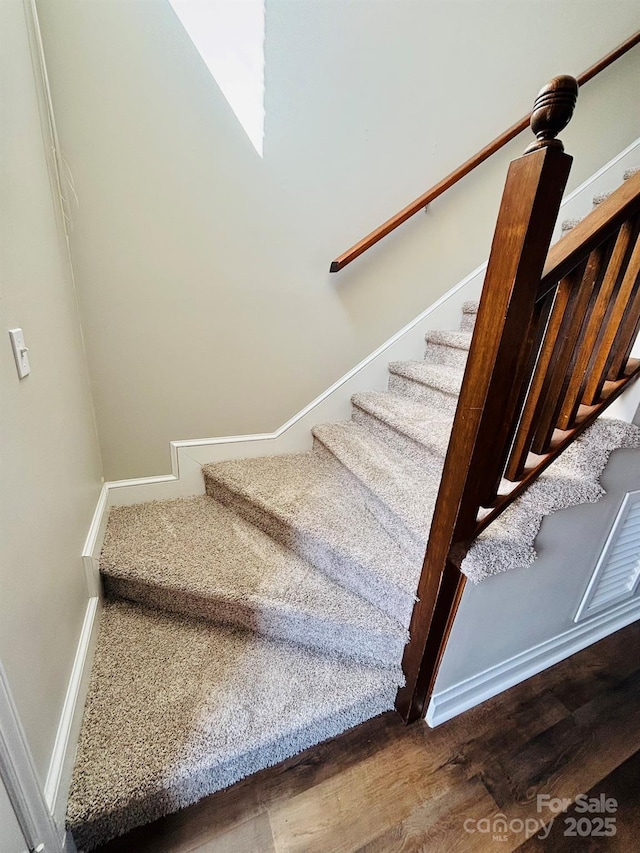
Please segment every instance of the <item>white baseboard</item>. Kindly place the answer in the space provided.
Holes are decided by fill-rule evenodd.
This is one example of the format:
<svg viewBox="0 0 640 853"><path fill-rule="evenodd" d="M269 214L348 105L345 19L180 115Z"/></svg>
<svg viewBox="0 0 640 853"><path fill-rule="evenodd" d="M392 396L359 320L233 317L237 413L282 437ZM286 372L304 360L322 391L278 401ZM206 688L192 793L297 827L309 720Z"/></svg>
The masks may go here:
<svg viewBox="0 0 640 853"><path fill-rule="evenodd" d="M94 653L101 608L101 599L98 595L91 597L88 601L72 670L59 723L51 759L44 788L45 801L58 826L63 827L71 777Z"/></svg>
<svg viewBox="0 0 640 853"><path fill-rule="evenodd" d="M441 692L432 695L426 714L428 726L435 727L533 676L607 636L640 619L640 599L636 598L586 621L573 626L561 634L512 657L492 667Z"/></svg>

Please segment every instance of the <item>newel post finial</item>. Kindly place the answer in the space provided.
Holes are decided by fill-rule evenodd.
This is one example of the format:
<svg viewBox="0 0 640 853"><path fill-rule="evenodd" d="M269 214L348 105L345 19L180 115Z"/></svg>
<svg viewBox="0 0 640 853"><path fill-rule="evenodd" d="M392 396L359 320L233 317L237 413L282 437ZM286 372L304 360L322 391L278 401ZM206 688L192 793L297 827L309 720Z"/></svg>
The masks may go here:
<svg viewBox="0 0 640 853"><path fill-rule="evenodd" d="M558 147L563 151L563 143L556 137L568 124L571 119L578 95L578 82L570 75L561 75L550 80L540 91L535 100L530 122L531 130L536 136L536 140L527 147L525 154L544 147L551 146Z"/></svg>

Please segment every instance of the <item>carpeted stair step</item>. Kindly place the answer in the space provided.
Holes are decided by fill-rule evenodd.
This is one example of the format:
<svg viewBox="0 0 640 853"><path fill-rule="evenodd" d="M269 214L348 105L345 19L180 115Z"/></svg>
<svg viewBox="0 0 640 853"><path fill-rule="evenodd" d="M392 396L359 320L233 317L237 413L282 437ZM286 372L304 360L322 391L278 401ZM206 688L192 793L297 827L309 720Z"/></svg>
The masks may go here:
<svg viewBox="0 0 640 853"><path fill-rule="evenodd" d="M368 429L355 421L319 425L312 430L316 442L335 457L346 469L366 487L380 506L380 513L386 513L388 524L407 531L406 550L419 561L423 559L429 527L442 470L442 460L434 456L427 465L425 456L419 464L408 455L400 453L379 439Z"/></svg>
<svg viewBox="0 0 640 853"><path fill-rule="evenodd" d="M467 301L463 303L462 314L462 318L460 327L460 331L473 332L477 316L478 305L478 301Z"/></svg>
<svg viewBox="0 0 640 853"><path fill-rule="evenodd" d="M568 218L563 221L561 225L561 234L563 236L577 226L581 220L580 218ZM613 193L610 190L609 192L601 193L594 196L592 200L592 204L593 208L597 207L609 197Z"/></svg>
<svg viewBox="0 0 640 853"><path fill-rule="evenodd" d="M577 226L581 220L578 218L570 218L563 221L561 225L562 236ZM595 208L603 202L613 194L614 190L609 191L597 194L593 197L593 207ZM628 180L640 171L640 167L635 167L625 171L623 175L623 180Z"/></svg>
<svg viewBox="0 0 640 853"><path fill-rule="evenodd" d="M80 847L88 850L131 828L174 811L392 707L403 677L400 662L453 418L453 413L477 312L477 302L464 305L460 332L429 332L424 362L396 362L390 366L390 390L354 394L352 421L316 427L313 452L215 463L203 468L208 496L112 509L101 561L107 590L113 597L106 600L66 817ZM473 581L533 563L534 541L544 515L601 497L600 475L612 449L640 446L640 428L600 417L474 542L460 568Z"/></svg>
<svg viewBox="0 0 640 853"><path fill-rule="evenodd" d="M578 218L570 218L563 221L561 225L561 232L563 236L578 225L581 220Z"/></svg>
<svg viewBox="0 0 640 853"><path fill-rule="evenodd" d="M388 391L357 392L352 398L353 410L353 420L365 426L399 453L408 455L420 464L425 464L425 458L429 459L434 456L444 461L453 421L453 415L436 411L413 399Z"/></svg>
<svg viewBox="0 0 640 853"><path fill-rule="evenodd" d="M440 412L454 415L456 409L464 372L463 368L442 364L433 364L427 361L400 361L390 363L388 367L390 373L389 390L422 403Z"/></svg>
<svg viewBox="0 0 640 853"><path fill-rule="evenodd" d="M353 591L406 626L412 609L419 567L405 553L394 529L386 529L370 510L370 498L365 489L344 473L340 465L323 454L303 453L229 461L206 465L203 469L207 493L228 506L341 585Z"/></svg>
<svg viewBox="0 0 640 853"><path fill-rule="evenodd" d="M425 360L434 364L448 365L462 369L465 367L472 336L471 332L464 331L434 330L426 333L425 337L426 343Z"/></svg>
<svg viewBox="0 0 640 853"><path fill-rule="evenodd" d="M327 654L342 655L383 665L393 665L400 659L407 632L395 621L318 570L235 513L208 496L197 497L111 508L100 565L107 592L157 608L238 626L263 634L316 648Z"/></svg>
<svg viewBox="0 0 640 853"><path fill-rule="evenodd" d="M464 574L476 583L494 574L530 566L536 558L534 543L544 517L564 508L598 501L605 493L599 479L613 450L640 447L640 427L604 416L598 419L543 472L515 502L475 540L461 567Z"/></svg>
<svg viewBox="0 0 640 853"><path fill-rule="evenodd" d="M613 190L606 192L597 194L593 198L593 206L594 208L598 206L613 194Z"/></svg>
<svg viewBox="0 0 640 853"><path fill-rule="evenodd" d="M273 765L393 707L396 691L403 681L400 665L392 670L332 659L305 649L249 633L117 600L105 603L68 804L67 823L79 849L90 850L113 837L186 806L261 769Z"/></svg>

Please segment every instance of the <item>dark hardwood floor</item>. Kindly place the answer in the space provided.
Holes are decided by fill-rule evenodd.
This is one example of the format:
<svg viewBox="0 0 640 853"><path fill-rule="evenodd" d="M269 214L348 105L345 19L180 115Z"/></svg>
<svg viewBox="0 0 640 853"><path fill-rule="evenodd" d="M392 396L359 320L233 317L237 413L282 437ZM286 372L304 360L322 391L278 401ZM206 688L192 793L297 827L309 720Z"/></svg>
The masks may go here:
<svg viewBox="0 0 640 853"><path fill-rule="evenodd" d="M639 621L522 684L432 731L422 721L406 728L396 714L386 714L166 818L136 830L100 848L99 853L325 853L385 853L496 851L573 853L599 850L632 853L640 847L640 625ZM551 809L560 800L575 801L581 794L587 795L557 814ZM617 801L616 811L602 811L600 796Z"/></svg>

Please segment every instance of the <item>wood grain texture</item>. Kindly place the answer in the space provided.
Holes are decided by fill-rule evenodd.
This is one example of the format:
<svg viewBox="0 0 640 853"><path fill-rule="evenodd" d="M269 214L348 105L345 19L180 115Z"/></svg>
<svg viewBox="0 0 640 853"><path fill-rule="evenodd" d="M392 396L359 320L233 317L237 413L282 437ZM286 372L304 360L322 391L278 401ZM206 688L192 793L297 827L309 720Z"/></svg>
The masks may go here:
<svg viewBox="0 0 640 853"><path fill-rule="evenodd" d="M572 830L570 820L586 816L583 811L577 811L573 804L566 812L556 817L546 839L533 837L519 848L519 853L596 853L603 850L609 853L628 853L637 849L640 836L640 811L638 799L640 788L640 751L638 751L584 794L590 798L598 798L603 794L608 798L614 798L617 803L617 810L614 815L616 834L609 837L577 837L566 833Z"/></svg>
<svg viewBox="0 0 640 853"><path fill-rule="evenodd" d="M640 213L640 171L627 180L609 197L600 204L564 236L551 247L544 269L537 298L542 298L548 291L554 289L557 283L577 266L583 258L618 233L624 224Z"/></svg>
<svg viewBox="0 0 640 853"><path fill-rule="evenodd" d="M605 367L606 380L616 381L623 373L635 341L640 323L640 266L636 266L635 281L632 282L630 294L617 331L612 344L610 354Z"/></svg>
<svg viewBox="0 0 640 853"><path fill-rule="evenodd" d="M581 335L594 290L600 274L603 256L603 252L600 247L595 250L561 284L558 294L560 298L563 284L567 282L569 291L560 320L557 335L548 365L540 397L540 403L531 447L534 453L541 454L547 452L557 424L562 405L575 365Z"/></svg>
<svg viewBox="0 0 640 853"><path fill-rule="evenodd" d="M105 845L97 853L284 853L288 851L335 853L415 853L517 850L527 853L546 851L606 850L630 852L635 846L571 847L554 826L546 845L523 832L512 832L499 843L486 833L465 831L465 821L491 820L501 811L509 820L548 817L537 812L536 793L572 798L589 790L618 798L621 804L617 818L620 843L633 837L640 824L637 778L640 771L640 692L640 626L638 622L432 731L422 722L406 728L396 714L386 714L283 763L259 773L184 810Z"/></svg>
<svg viewBox="0 0 640 853"><path fill-rule="evenodd" d="M608 241L611 250L605 262L605 272L594 303L588 317L585 330L576 352L574 370L569 381L558 421L558 427L565 430L573 427L582 399L588 375L588 368L603 332L605 319L610 309L612 296L618 286L625 259L633 238L634 228L632 222L625 222L613 241Z"/></svg>
<svg viewBox="0 0 640 853"><path fill-rule="evenodd" d="M599 206L578 243L569 243L551 266L553 274L565 270L559 284L551 285L548 256L551 234L572 159L543 137L550 125L540 125L541 147L510 164L497 222L474 331L448 447L403 660L406 683L397 693L396 708L408 723L420 717L432 689L465 583L459 568L474 538L516 499L622 392L640 373L637 362L629 359L616 382L606 376L627 353L640 320L640 242L636 240L636 214L611 233L611 221L640 204L640 181L629 191L633 178ZM584 382L584 407L577 396L570 405L571 429L559 430L561 414L570 394L582 388L581 366L586 344L595 334L597 341ZM597 399L589 399L589 388L597 384ZM603 315L597 326L589 321L594 314ZM552 297L554 301L549 322L545 323Z"/></svg>
<svg viewBox="0 0 640 853"><path fill-rule="evenodd" d="M580 269L561 281L554 296L551 292L537 304L541 307L553 308L545 329L546 312L542 313L538 321L542 339L532 377L516 432L505 474L506 478L512 481L518 481L523 477L534 434L538 427L543 407L548 396L552 373L550 369L558 343L561 329L569 301L575 290L575 278L583 273Z"/></svg>
<svg viewBox="0 0 640 853"><path fill-rule="evenodd" d="M459 567L473 539L479 506L490 506L500 481L533 365L531 356L538 330L536 295L572 159L558 147L547 145L510 163L498 216L481 299L433 517L429 539L410 626L410 638L402 661L407 684L399 690L396 706L406 721L415 720L421 715L437 670L464 583Z"/></svg>
<svg viewBox="0 0 640 853"><path fill-rule="evenodd" d="M530 122L531 129L536 137L535 141L528 146L526 153L551 145L563 149L563 143L556 137L569 123L573 114L578 94L578 83L576 79L568 75L561 75L550 80L540 91L535 100Z"/></svg>
<svg viewBox="0 0 640 853"><path fill-rule="evenodd" d="M625 316L628 320L630 302L634 306L634 292L640 279L640 239L636 238L635 244L623 273L620 285L613 299L612 304L604 325L603 333L592 361L589 367L589 374L585 387L583 402L588 405L594 404L600 399L611 360L617 354L614 347L619 331L625 329ZM621 349L625 350L628 342L625 338ZM632 316L632 323L634 327L638 317Z"/></svg>

